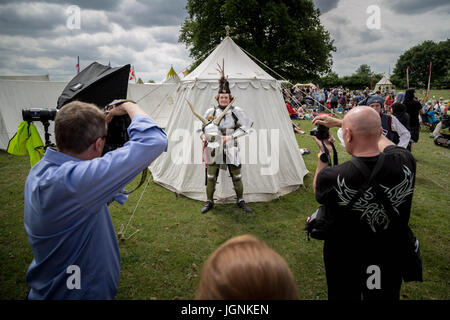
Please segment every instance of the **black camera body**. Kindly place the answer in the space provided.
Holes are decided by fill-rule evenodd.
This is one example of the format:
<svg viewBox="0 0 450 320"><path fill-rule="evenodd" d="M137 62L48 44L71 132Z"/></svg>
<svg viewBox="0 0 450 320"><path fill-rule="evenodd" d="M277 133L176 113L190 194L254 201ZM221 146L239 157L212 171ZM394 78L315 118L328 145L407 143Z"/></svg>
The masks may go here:
<svg viewBox="0 0 450 320"><path fill-rule="evenodd" d="M321 206L309 217L308 217L305 225L305 229L307 232L308 241L310 236L315 239L320 240L326 240L329 235L331 226L334 222L333 215L328 206Z"/></svg>
<svg viewBox="0 0 450 320"><path fill-rule="evenodd" d="M129 139L127 128L131 123L131 118L127 115L122 116L115 116L112 120L108 125L108 129L107 133L106 142L103 151L103 155L108 152L116 149L123 146Z"/></svg>
<svg viewBox="0 0 450 320"><path fill-rule="evenodd" d="M45 122L50 121L54 121L57 111L56 109L40 108L29 108L27 109L22 109L22 116L24 121L32 122L33 121L40 121Z"/></svg>
<svg viewBox="0 0 450 320"><path fill-rule="evenodd" d="M315 128L310 131L310 135L314 136L318 139L321 140L325 140L329 138L329 128L325 126L321 125L316 125L316 128Z"/></svg>

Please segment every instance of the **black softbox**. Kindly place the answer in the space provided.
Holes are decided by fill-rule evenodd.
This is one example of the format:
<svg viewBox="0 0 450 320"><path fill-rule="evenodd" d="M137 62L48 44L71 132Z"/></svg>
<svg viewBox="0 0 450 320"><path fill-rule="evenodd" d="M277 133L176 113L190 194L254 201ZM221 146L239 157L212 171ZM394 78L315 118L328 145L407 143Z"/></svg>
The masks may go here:
<svg viewBox="0 0 450 320"><path fill-rule="evenodd" d="M57 105L57 109L60 109L63 105L76 100L84 102L96 104L98 107L102 108L111 102L115 99L126 99L127 95L128 84L130 65L126 65L121 67L112 68L95 62L93 62L73 78L67 85L58 99Z"/></svg>
<svg viewBox="0 0 450 320"><path fill-rule="evenodd" d="M61 108L66 104L72 101L80 101L97 105L100 109L104 110L104 107L116 99L127 99L127 94L130 65L113 68L94 62L73 78L64 89L57 102L57 109ZM108 127L108 133L104 153L115 149L123 145L129 139L126 130L131 121L128 115L123 116L114 117Z"/></svg>

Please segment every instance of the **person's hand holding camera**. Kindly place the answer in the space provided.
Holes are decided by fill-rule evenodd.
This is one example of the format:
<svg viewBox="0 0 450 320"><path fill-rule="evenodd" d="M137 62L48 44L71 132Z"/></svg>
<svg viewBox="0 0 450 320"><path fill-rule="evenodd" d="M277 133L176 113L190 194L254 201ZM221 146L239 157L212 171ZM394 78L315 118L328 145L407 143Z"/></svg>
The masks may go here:
<svg viewBox="0 0 450 320"><path fill-rule="evenodd" d="M321 154L325 152L324 146L324 144L327 149L329 154L333 152L332 144L334 144L335 140L335 139L331 133L329 133L329 135L328 139L320 140L315 136L312 136L319 148Z"/></svg>
<svg viewBox="0 0 450 320"><path fill-rule="evenodd" d="M120 116L128 114L132 119L135 114L141 114L145 115L149 117L136 103L132 101L128 101L122 102L122 100L115 100L112 102L107 106L108 110L108 115L107 113L106 119L108 123L112 120L114 116Z"/></svg>
<svg viewBox="0 0 450 320"><path fill-rule="evenodd" d="M342 124L342 120L332 117L328 115L322 114L323 115L319 115L312 120L312 123L316 125L322 125L329 128L336 127L341 127Z"/></svg>
<svg viewBox="0 0 450 320"><path fill-rule="evenodd" d="M113 105L108 108L108 113L106 117L106 119L108 123L112 120L114 116L119 116L126 115L127 113L123 106L126 103L122 103L122 104L115 106ZM110 104L113 104L119 100L115 100Z"/></svg>

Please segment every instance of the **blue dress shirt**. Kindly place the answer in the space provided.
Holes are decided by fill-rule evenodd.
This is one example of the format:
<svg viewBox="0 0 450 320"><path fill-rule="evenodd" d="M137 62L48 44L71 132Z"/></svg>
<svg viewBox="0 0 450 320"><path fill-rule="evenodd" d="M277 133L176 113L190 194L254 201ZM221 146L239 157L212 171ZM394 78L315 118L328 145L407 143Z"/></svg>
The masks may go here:
<svg viewBox="0 0 450 320"><path fill-rule="evenodd" d="M24 223L28 238L34 257L27 271L26 280L30 287L28 299L114 299L117 290L120 273L120 255L116 236L107 205L115 200L123 204L127 196L119 192L163 152L167 150L167 135L149 117L135 114L128 129L130 139L124 146L92 160L81 160L48 148L43 158L31 169L25 185L25 208Z"/></svg>

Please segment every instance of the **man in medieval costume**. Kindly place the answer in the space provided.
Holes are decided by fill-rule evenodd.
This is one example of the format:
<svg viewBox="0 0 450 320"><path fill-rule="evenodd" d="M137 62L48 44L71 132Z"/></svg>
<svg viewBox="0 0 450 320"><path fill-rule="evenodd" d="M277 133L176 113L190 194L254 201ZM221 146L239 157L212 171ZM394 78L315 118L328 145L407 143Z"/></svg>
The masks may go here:
<svg viewBox="0 0 450 320"><path fill-rule="evenodd" d="M253 122L249 119L241 108L232 105L234 98L231 94L229 84L224 74L223 66L219 70L221 74L219 89L216 99L219 105L208 109L202 119L200 119L203 123L203 131L201 137L204 142L204 160L207 165L207 175L206 184L207 200L201 210L203 214L212 209L214 205L213 197L218 177L220 170L228 170L231 176L237 197L237 205L248 213L252 212L243 199L243 186L239 153L238 138L248 134Z"/></svg>

